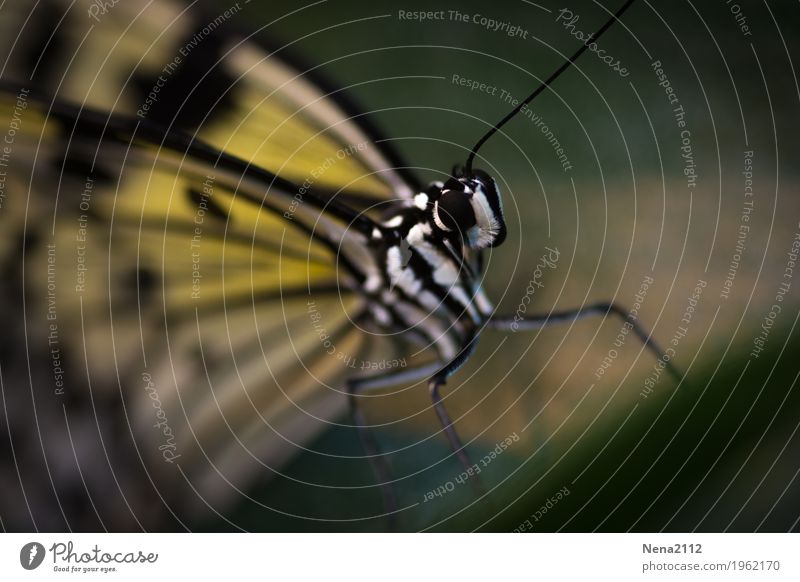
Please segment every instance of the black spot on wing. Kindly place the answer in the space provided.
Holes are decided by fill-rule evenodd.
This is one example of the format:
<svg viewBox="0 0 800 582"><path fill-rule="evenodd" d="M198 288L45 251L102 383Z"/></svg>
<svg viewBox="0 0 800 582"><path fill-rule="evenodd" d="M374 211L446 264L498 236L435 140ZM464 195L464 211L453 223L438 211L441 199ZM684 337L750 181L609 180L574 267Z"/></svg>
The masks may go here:
<svg viewBox="0 0 800 582"><path fill-rule="evenodd" d="M21 41L15 50L14 57L19 64L21 74L40 85L46 86L60 78L56 73L62 65L68 41L64 22L57 30L55 27L64 11L64 6L51 0L46 0L36 4L22 34Z"/></svg>
<svg viewBox="0 0 800 582"><path fill-rule="evenodd" d="M229 217L228 213L210 196L198 190L190 188L187 193L190 201L196 206L198 210L203 210L207 215L215 217L223 221L228 221Z"/></svg>
<svg viewBox="0 0 800 582"><path fill-rule="evenodd" d="M120 306L120 308L130 307L131 304L136 304L137 300L144 307L153 301L156 296L159 278L156 273L145 267L133 267L122 276L121 284L122 288L121 298L125 306Z"/></svg>
<svg viewBox="0 0 800 582"><path fill-rule="evenodd" d="M233 78L218 61L223 54L223 42L226 37L224 23L209 34L207 24L198 19L198 26L180 42L177 55L181 60L174 69L162 70L157 76L143 75L134 76L134 83L142 103L148 103L146 118L167 127L173 126L184 129L196 129L230 108L233 101L230 89L234 82ZM187 54L182 56L181 50Z"/></svg>
<svg viewBox="0 0 800 582"><path fill-rule="evenodd" d="M3 243L9 245L8 253L4 248L4 261L0 268L0 275L3 281L2 291L0 291L0 295L4 300L4 304L9 304L13 301L9 298L12 294L17 299L17 294L22 292L22 273L23 257L28 258L37 249L42 237L35 229L28 229L27 233L23 233L21 226L0 222L5 232Z"/></svg>
<svg viewBox="0 0 800 582"><path fill-rule="evenodd" d="M74 117L60 114L56 111L52 112L51 119L57 122L58 133L51 144L50 164L57 176L63 175L83 183L89 178L97 185L112 183L112 178L119 173L119 161L114 157L108 155L109 147L114 141L114 135L110 132L104 136L102 123L98 126L96 120L88 119L92 116L87 109ZM101 118L104 122L108 115L103 113Z"/></svg>
<svg viewBox="0 0 800 582"><path fill-rule="evenodd" d="M106 184L111 181L111 174L101 168L99 164L95 164L90 160L83 156L76 153L67 152L66 156L58 156L55 161L56 170L61 171L66 175L74 178L80 181L84 181L88 178L94 182Z"/></svg>
<svg viewBox="0 0 800 582"><path fill-rule="evenodd" d="M137 270L138 280L138 285L140 293L149 296L156 290L157 276L151 270L143 267L141 267Z"/></svg>

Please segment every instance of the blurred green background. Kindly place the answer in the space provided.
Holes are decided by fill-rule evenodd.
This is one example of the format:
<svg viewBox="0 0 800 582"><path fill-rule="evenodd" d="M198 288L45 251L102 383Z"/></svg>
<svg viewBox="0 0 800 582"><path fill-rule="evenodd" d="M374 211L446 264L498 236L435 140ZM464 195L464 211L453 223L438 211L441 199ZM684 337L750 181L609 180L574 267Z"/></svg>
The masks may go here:
<svg viewBox="0 0 800 582"><path fill-rule="evenodd" d="M800 11L796 4L738 2L738 22L730 3L637 2L599 44L631 72L624 79L589 52L532 105L564 149L572 168L565 171L540 127L520 115L482 149L477 166L489 170L502 187L510 239L489 258L484 286L503 311L515 312L546 246L560 250L557 268L546 270L531 304L541 313L609 299L629 307L645 277L653 277L638 319L665 346L684 325L673 362L686 374L679 387L664 374L646 399L641 394L655 360L630 336L600 380L595 373L613 346L621 322L597 317L532 333L485 333L475 357L448 383L446 403L476 462L512 434L520 437L481 471L490 496L479 499L467 484L425 503L426 493L452 482L461 470L444 441L423 387L372 400L366 412L388 457L402 508L393 527L382 514L381 495L366 461L309 454L294 459L283 477L258 484L230 516L194 524L202 529L332 530L645 531L796 531L800 514L797 333L799 280L783 277L800 217L797 168L798 83L792 61L798 54ZM286 2L247 7L263 13L264 35L304 58L360 103L425 182L445 176L489 126L510 110L500 92L523 98L580 44L557 19L560 4L520 2L322 2L276 20L299 6ZM651 63L659 60L686 114L697 178L696 186L688 187L679 126ZM752 150L753 211L728 298L722 296L743 218L745 153ZM361 449L353 430L335 427L309 448L330 454L358 457ZM568 8L579 17L573 28L588 33L600 26L619 3L574 2ZM759 357L749 355L782 282L792 283ZM472 20L477 15L520 27L526 38L492 31ZM445 10L445 20L422 22L400 19L398 11ZM498 87L495 96L454 84L453 75ZM688 325L681 322L697 281L707 283ZM450 9L468 15L469 22L449 19Z"/></svg>

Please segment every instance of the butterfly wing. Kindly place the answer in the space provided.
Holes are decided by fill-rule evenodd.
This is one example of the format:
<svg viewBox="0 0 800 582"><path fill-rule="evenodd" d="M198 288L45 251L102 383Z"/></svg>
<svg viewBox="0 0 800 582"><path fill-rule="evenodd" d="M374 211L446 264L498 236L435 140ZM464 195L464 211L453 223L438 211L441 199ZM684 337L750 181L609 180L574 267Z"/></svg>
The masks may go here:
<svg viewBox="0 0 800 582"><path fill-rule="evenodd" d="M11 56L5 75L27 80L57 96L89 106L147 119L168 127L181 127L210 144L299 185L309 181L321 188L339 190L346 186L348 199L355 204L355 194L360 194L370 201L412 197L420 188L400 156L370 122L370 118L351 103L345 92L330 85L320 72L321 67L299 64L285 47L273 46L265 39L282 16L264 24L257 35L245 34L238 26L254 8L241 3L222 11L201 2L186 3L174 0L120 2L94 18L89 17L98 6L94 1L60 2L53 0L32 5L26 2L6 2L2 10L20 12L13 18L5 17L5 23L24 23L6 36L6 57Z"/></svg>
<svg viewBox="0 0 800 582"><path fill-rule="evenodd" d="M344 412L343 378L355 373L371 352L389 360L397 357L397 343L372 336L365 343L366 307L357 290L372 261L362 223L349 210L408 196L413 188L393 167L398 156L373 145L374 131L354 119L322 87L261 46L231 33L203 39L202 45L225 58L192 61L225 72L225 85L212 76L216 96L205 109L186 95L209 97L210 87L189 67L169 78L171 94L161 93L143 116L140 86L148 86L168 54L180 54L187 37L153 33L198 30L197 12L181 12L176 3L122 3L113 7L100 24L75 28L67 11L38 45L32 35L21 35L16 50L49 58L8 59L29 67L38 86L52 87L56 102L20 84L5 84L2 91L2 126L16 125L1 220L5 265L14 265L23 280L26 322L19 334L48 347L33 354L46 373L39 386L52 386L53 419L44 456L51 456L55 441L70 441L69 415L59 419L58 404L90 403L97 434L72 450L77 463L64 470L84 482L99 462L119 488L118 474L132 472L144 483L137 498L158 501L170 512L180 508L224 510L256 477L279 473L284 463ZM129 442L131 454L108 454L106 443ZM70 56L67 64L54 63L53 44ZM24 22L45 26L33 10ZM75 38L82 39L72 51L63 48ZM138 522L139 515L125 499L126 508Z"/></svg>

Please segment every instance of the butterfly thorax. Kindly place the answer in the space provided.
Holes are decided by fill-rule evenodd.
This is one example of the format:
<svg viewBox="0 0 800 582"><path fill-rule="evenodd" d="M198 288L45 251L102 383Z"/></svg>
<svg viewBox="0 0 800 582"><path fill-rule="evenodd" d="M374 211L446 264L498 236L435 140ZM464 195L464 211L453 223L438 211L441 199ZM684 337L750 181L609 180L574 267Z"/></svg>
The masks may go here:
<svg viewBox="0 0 800 582"><path fill-rule="evenodd" d="M410 332L435 345L447 357L452 357L457 345L474 329L482 324L492 312L493 307L481 287L482 257L485 248L499 244L506 234L494 181L488 190L483 180L454 179L445 183L435 182L424 192L390 210L373 233L373 245L380 274L366 279L362 287L370 298L371 311L379 327L396 332Z"/></svg>

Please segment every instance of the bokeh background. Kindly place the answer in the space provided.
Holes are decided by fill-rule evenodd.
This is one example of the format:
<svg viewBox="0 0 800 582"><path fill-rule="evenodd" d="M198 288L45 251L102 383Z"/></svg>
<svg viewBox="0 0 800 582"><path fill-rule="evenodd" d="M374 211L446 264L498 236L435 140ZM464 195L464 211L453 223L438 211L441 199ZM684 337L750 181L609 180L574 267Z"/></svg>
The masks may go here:
<svg viewBox="0 0 800 582"><path fill-rule="evenodd" d="M651 280L637 317L665 348L676 337L674 363L683 375L679 384L665 373L647 390L657 360L631 335L615 346L622 322L615 318L592 317L532 332L485 332L473 359L450 380L445 391L447 407L475 462L488 458L480 474L488 496L454 480L462 471L443 438L424 386L387 391L364 408L391 467L402 511L391 521L384 516L381 494L353 429L334 425L285 467L285 476L261 479L223 514L207 512L184 524L198 530L323 531L797 531L800 518L800 409L797 319L800 312L800 273L790 252L800 230L800 200L797 195L800 97L795 61L800 40L800 9L795 2L637 2L599 44L629 71L623 77L589 52L531 105L570 160L566 170L540 125L521 114L483 147L475 165L491 172L502 188L509 238L488 256L484 286L501 311L514 314L534 277L539 283L527 312L547 313L608 300L630 308L645 279ZM580 46L570 30L591 33L620 3L570 1L574 29L557 20L564 5L547 1L363 2L327 0L303 7L293 2L252 3L240 25L265 26L261 34L310 63L363 107L425 182L442 178L463 161L476 140L512 107L503 97L523 98ZM686 115L682 129L652 63L659 61ZM751 352L775 303L781 306L758 356ZM687 178L681 130L688 129L695 179ZM444 11L444 19L423 21L402 18L399 12ZM558 264L534 273L547 248L558 250ZM154 529L180 529L166 512L152 521ZM493 94L459 85L454 76L497 88ZM481 24L483 17L508 25L495 31ZM613 349L612 365L597 373ZM752 181L752 197L745 196L746 178ZM745 201L752 201L752 211L743 219ZM781 283L790 285L778 301Z"/></svg>

